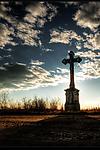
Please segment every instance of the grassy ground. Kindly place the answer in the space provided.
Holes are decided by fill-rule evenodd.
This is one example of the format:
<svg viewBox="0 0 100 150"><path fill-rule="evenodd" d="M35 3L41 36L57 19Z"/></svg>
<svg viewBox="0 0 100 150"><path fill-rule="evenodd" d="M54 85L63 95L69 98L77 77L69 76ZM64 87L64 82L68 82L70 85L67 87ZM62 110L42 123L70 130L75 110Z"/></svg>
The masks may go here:
<svg viewBox="0 0 100 150"><path fill-rule="evenodd" d="M82 146L80 147L89 146L94 146L99 147L100 145L100 115L86 114L63 114L61 115L42 116L20 116L22 117L16 116L1 116L0 119L0 146L3 147L12 146L16 147L20 146L24 147L25 146L31 147L36 146L49 146L47 147L54 146L67 146L71 147Z"/></svg>

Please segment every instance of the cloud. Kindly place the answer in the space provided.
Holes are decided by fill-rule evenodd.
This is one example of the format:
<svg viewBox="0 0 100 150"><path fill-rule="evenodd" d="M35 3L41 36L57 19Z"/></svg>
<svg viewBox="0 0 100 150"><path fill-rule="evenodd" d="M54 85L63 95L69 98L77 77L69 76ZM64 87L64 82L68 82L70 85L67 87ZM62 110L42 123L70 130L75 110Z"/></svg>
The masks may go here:
<svg viewBox="0 0 100 150"><path fill-rule="evenodd" d="M100 60L99 59L95 59L92 61L90 61L83 64L79 64L81 69L82 69L82 74L83 78L89 79L96 78L94 79L99 78L100 78Z"/></svg>
<svg viewBox="0 0 100 150"><path fill-rule="evenodd" d="M15 1L15 4L18 5L22 5L22 1Z"/></svg>
<svg viewBox="0 0 100 150"><path fill-rule="evenodd" d="M86 48L94 50L100 49L100 33L98 32L94 34L90 34L84 33L84 34L86 37L86 42L84 42L84 48Z"/></svg>
<svg viewBox="0 0 100 150"><path fill-rule="evenodd" d="M50 86L48 85L54 86L60 83L64 83L66 80L66 75L62 76L61 74L57 75L58 74L53 74L39 66L36 65L42 65L43 63L44 62L37 61L33 61L33 65L31 62L31 66L28 67L26 64L18 63L12 64L6 63L2 66L0 68L0 89L3 90L27 90L32 88L33 89L39 87Z"/></svg>
<svg viewBox="0 0 100 150"><path fill-rule="evenodd" d="M53 52L55 50L47 48L42 48L42 51L47 52Z"/></svg>
<svg viewBox="0 0 100 150"><path fill-rule="evenodd" d="M16 26L17 30L17 37L21 39L22 40L22 44L25 45L26 45L35 46L33 45L38 46L39 44L39 37L38 36L40 32L39 30L35 30L32 25L28 24L29 23L19 22L20 23Z"/></svg>
<svg viewBox="0 0 100 150"><path fill-rule="evenodd" d="M47 16L49 21L53 21L51 20L57 15L58 11L57 12L58 7L56 5L56 7L51 4L47 3L48 12Z"/></svg>
<svg viewBox="0 0 100 150"><path fill-rule="evenodd" d="M89 58L93 60L94 58L99 57L100 57L100 52L92 51L91 50L87 51L77 52L74 54L77 55L83 58Z"/></svg>
<svg viewBox="0 0 100 150"><path fill-rule="evenodd" d="M42 29L47 21L51 21L55 16L57 13L57 8L55 7L51 4L44 2L34 2L30 4L25 7L25 11L23 8L23 11L25 14L23 18L20 20L18 17L20 16L13 16L11 10L14 11L15 11L13 7L11 6L10 5L8 1L7 3L3 2L5 3L0 3L0 18L2 18L5 22L6 20L6 24L4 23L0 24L1 28L0 28L1 30L0 31L4 31L2 33L2 38L0 35L0 44L1 48L7 45L7 44L14 45L16 44L15 39L20 39L20 43L24 45L35 46L41 46L41 41L39 37L39 36L42 32L41 31L41 27ZM17 5L19 5L22 7L23 7L22 3L16 1L14 5L18 7ZM38 30L37 28L38 26ZM18 42L17 44L19 44Z"/></svg>
<svg viewBox="0 0 100 150"><path fill-rule="evenodd" d="M100 41L99 43L100 39L100 35L99 31L95 33L90 33L92 34L84 32L83 31L83 35L79 36L81 35L79 35L75 32L71 30L61 29L55 29L51 30L50 36L51 38L49 43L62 43L67 44L72 43L70 42L74 39L76 40L75 45L78 50L82 50L80 49L85 48L92 50L90 49L95 50L99 50L100 48Z"/></svg>
<svg viewBox="0 0 100 150"><path fill-rule="evenodd" d="M67 2L67 4L72 5L77 5L81 2L73 1L69 1L71 2Z"/></svg>
<svg viewBox="0 0 100 150"><path fill-rule="evenodd" d="M76 47L79 51L82 47L82 43L80 42L76 42Z"/></svg>
<svg viewBox="0 0 100 150"><path fill-rule="evenodd" d="M0 39L0 46L3 47L7 44L16 45L14 39L14 38L21 39L22 43L23 44L28 45L32 45L33 47L33 45L37 46L38 45L38 41L35 40L38 40L38 33L39 35L40 31L34 29L33 26L27 23L19 21L18 19L14 19L16 18L12 16L9 14L8 16L7 12L9 8L10 7L7 7L4 5L5 3L0 6L2 6L1 9L0 17L8 22L5 24L1 23L3 24L0 24L1 29L0 27L1 34ZM10 23L11 27L9 27L8 23ZM16 29L16 33L15 35L15 31ZM14 37L11 37L12 36Z"/></svg>
<svg viewBox="0 0 100 150"><path fill-rule="evenodd" d="M32 24L36 24L37 23L40 27L43 26L46 21L46 19L42 19L47 15L47 7L43 4L45 3L41 3L39 2L37 3L32 5L32 4L27 6L26 9L27 13L28 12L24 18L24 20Z"/></svg>
<svg viewBox="0 0 100 150"><path fill-rule="evenodd" d="M39 2L37 3L32 5L32 4L26 7L26 11L28 12L24 18L24 20L32 24L36 24L40 27L43 27L44 25L47 21L48 18L49 21L51 21L54 16L55 18L55 16L57 13L57 8L53 6L54 5L47 3L43 3ZM47 17L47 19L45 18Z"/></svg>
<svg viewBox="0 0 100 150"><path fill-rule="evenodd" d="M94 51L88 50L90 51L76 52L78 53L74 53L79 56L84 59L83 63L81 63L79 64L80 70L77 74L76 76L80 78L81 80L81 78L86 79L99 78L100 76L100 60L97 58L100 58L100 52Z"/></svg>
<svg viewBox="0 0 100 150"><path fill-rule="evenodd" d="M11 52L12 50L13 49L10 48L6 49L6 51Z"/></svg>
<svg viewBox="0 0 100 150"><path fill-rule="evenodd" d="M52 42L56 43L60 43L69 44L72 39L76 39L78 41L82 40L82 37L78 35L76 35L78 34L71 30L60 29L62 30L58 29L53 29L51 32L50 37L51 35L50 43L54 43Z"/></svg>
<svg viewBox="0 0 100 150"><path fill-rule="evenodd" d="M90 30L94 31L98 29L100 25L100 2L88 2L88 4L86 3L80 6L79 10L77 11L73 19L73 20L77 22L77 25L82 26L80 27L87 28L87 26Z"/></svg>
<svg viewBox="0 0 100 150"><path fill-rule="evenodd" d="M81 35L79 35L75 32L71 30L61 29L63 28L59 29L61 28L57 29L54 29L49 32L51 32L50 35L51 38L49 43L62 43L67 44L72 43L70 42L74 39L76 40L75 45L78 50L81 50L83 46L83 48L85 48L95 50L99 50L100 48L100 41L99 43L100 39L100 34L98 30L98 32L89 34L85 32L83 32L83 35L79 36Z"/></svg>
<svg viewBox="0 0 100 150"><path fill-rule="evenodd" d="M17 23L17 20L14 18L16 17L14 17L10 14L11 10L11 7L9 6L9 2L5 2L7 1L3 2L0 2L0 18L4 19L5 20L9 23L13 24L13 25Z"/></svg>
<svg viewBox="0 0 100 150"><path fill-rule="evenodd" d="M70 1L68 2L63 2L65 3L65 7L68 7L70 5L75 5L76 6L80 4L80 2L74 1Z"/></svg>
<svg viewBox="0 0 100 150"><path fill-rule="evenodd" d="M26 64L18 63L12 64L6 63L2 66L0 66L0 89L3 90L27 90L36 88L40 87L55 86L59 84L65 83L66 82L69 86L69 69L65 69L57 67L55 71L54 70L48 71L40 66L44 63L42 61L36 60L28 66ZM76 74L76 79L77 81L87 79L96 78L100 77L100 69L97 68L100 68L100 60L98 60L98 63L94 58L94 62L88 62L84 64L80 64L80 66L81 70L77 73Z"/></svg>
<svg viewBox="0 0 100 150"><path fill-rule="evenodd" d="M40 65L38 66L45 64L44 62L37 60L32 60L30 64L33 65Z"/></svg>
<svg viewBox="0 0 100 150"><path fill-rule="evenodd" d="M64 4L66 8L70 5L75 5L75 6L79 5L80 2L74 1L59 1L60 4Z"/></svg>
<svg viewBox="0 0 100 150"><path fill-rule="evenodd" d="M69 73L69 70L68 69L64 69L59 67L58 66L56 72L60 74L64 74L62 75L67 74Z"/></svg>
<svg viewBox="0 0 100 150"><path fill-rule="evenodd" d="M3 48L6 44L10 44L15 45L17 44L14 42L12 37L10 36L14 35L14 31L12 27L9 28L8 25L3 25L5 24L0 23L0 48Z"/></svg>

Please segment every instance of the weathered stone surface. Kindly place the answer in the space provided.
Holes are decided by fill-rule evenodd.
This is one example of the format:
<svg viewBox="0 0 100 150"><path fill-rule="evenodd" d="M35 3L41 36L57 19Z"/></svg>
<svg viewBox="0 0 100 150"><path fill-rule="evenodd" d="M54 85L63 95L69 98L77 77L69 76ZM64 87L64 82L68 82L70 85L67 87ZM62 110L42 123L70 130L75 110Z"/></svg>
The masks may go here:
<svg viewBox="0 0 100 150"><path fill-rule="evenodd" d="M66 97L65 110L68 111L80 111L79 97L79 90L74 88L75 89L68 88L70 89L66 89L65 92Z"/></svg>

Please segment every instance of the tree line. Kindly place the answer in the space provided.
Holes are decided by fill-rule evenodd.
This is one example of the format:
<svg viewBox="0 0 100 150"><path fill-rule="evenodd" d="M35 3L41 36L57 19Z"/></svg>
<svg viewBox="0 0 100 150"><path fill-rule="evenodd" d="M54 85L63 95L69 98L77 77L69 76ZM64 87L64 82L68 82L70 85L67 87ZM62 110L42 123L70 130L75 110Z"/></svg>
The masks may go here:
<svg viewBox="0 0 100 150"><path fill-rule="evenodd" d="M51 113L49 112L53 113L51 112L63 111L63 104L62 104L60 99L59 97L55 98L54 98L50 100L47 97L46 99L39 97L35 96L34 98L29 98L25 97L23 98L19 101L14 101L13 99L9 98L9 93L7 92L1 92L0 95L0 113L8 113L8 114L12 112L12 113L16 112L17 113L34 113L32 114L37 113Z"/></svg>

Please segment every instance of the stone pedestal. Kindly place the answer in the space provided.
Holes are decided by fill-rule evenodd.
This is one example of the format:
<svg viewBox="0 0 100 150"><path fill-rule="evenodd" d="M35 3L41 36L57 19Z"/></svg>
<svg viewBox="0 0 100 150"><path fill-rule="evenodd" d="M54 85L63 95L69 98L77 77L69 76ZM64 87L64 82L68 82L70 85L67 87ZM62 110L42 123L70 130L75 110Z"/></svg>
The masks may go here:
<svg viewBox="0 0 100 150"><path fill-rule="evenodd" d="M74 111L80 111L79 97L79 90L75 88L68 88L70 89L66 89L65 92L66 98L65 107L65 111L73 112Z"/></svg>

